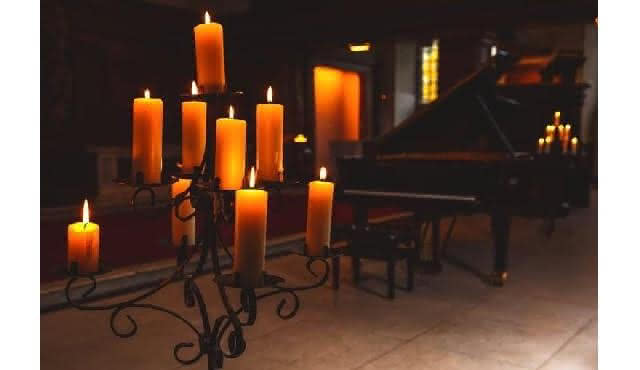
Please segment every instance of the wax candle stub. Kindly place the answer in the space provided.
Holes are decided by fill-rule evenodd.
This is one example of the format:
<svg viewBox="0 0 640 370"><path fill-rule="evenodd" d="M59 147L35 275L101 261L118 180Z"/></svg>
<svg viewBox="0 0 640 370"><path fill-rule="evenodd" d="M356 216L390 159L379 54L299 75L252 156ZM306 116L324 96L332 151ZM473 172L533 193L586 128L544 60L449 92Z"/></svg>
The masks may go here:
<svg viewBox="0 0 640 370"><path fill-rule="evenodd" d="M70 269L75 265L79 273L93 273L99 271L99 246L100 242L99 229L99 225L90 222L89 217L89 209L88 202L86 199L83 205L82 222L78 222L68 225L67 238L68 268Z"/></svg>

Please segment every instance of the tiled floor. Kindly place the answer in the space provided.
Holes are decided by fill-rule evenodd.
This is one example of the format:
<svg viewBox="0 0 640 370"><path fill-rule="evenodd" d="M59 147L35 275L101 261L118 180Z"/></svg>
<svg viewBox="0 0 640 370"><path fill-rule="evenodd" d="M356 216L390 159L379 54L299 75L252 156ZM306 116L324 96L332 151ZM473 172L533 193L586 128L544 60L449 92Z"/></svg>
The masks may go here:
<svg viewBox="0 0 640 370"><path fill-rule="evenodd" d="M328 286L300 293L301 307L296 317L287 321L279 320L274 313L279 297L272 297L260 302L257 324L246 330L247 350L241 358L226 360L224 369L562 369L596 369L597 364L597 212L594 199L592 209L576 211L569 219L558 222L558 231L548 241L540 232L540 221L517 219L513 223L510 276L504 288L487 287L470 275L446 264L443 273L437 276L417 274L415 291L411 293L399 289L396 300L390 301L368 291L386 292L384 283L375 277L384 277L384 265L374 262L364 262L363 269L366 279L358 289L350 283L350 262L343 258L343 283L339 291L332 291ZM179 322L157 313L143 311L131 312L138 322L139 332L133 338L121 339L112 334L109 327L109 313L63 310L41 316L41 364L43 369L154 369L206 369L206 360L184 368L173 360L172 350L177 342L192 341L192 332ZM450 251L488 268L490 259L488 219L482 216L460 218ZM268 270L283 275L294 284L309 281L300 257L288 256L267 261ZM169 306L197 323L197 311L182 305L181 286L175 284L151 298L149 302ZM203 289L211 310L217 314L222 311L213 289ZM200 278L200 288L213 285L204 278ZM118 327L126 325L124 316Z"/></svg>

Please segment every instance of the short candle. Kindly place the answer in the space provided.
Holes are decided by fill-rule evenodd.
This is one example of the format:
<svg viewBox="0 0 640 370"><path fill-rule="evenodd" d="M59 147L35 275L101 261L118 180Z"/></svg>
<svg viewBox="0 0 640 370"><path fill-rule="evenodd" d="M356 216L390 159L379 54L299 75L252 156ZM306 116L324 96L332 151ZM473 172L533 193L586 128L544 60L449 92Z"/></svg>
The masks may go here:
<svg viewBox="0 0 640 370"><path fill-rule="evenodd" d="M334 183L326 181L326 167L320 168L320 180L310 182L308 190L308 203L306 233L306 240L307 254L314 256L322 256L325 247L330 247L331 237L332 210L334 187Z"/></svg>
<svg viewBox="0 0 640 370"><path fill-rule="evenodd" d="M78 222L68 225L67 241L68 251L68 267L70 271L74 261L77 267L77 272L84 273L93 273L99 271L99 246L100 242L99 229L99 225L94 223L89 222L89 214L88 201L84 200L82 222Z"/></svg>

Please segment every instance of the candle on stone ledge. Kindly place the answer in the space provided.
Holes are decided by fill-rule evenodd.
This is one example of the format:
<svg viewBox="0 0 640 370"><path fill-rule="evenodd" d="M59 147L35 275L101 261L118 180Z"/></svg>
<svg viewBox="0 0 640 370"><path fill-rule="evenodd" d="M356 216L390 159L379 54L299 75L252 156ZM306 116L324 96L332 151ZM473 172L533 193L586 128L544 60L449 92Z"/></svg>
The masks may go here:
<svg viewBox="0 0 640 370"><path fill-rule="evenodd" d="M544 150L545 140L544 138L539 138L538 141L537 153L540 154L542 154Z"/></svg>
<svg viewBox="0 0 640 370"><path fill-rule="evenodd" d="M133 109L133 132L132 155L132 179L137 182L137 174L141 172L145 184L161 183L162 160L163 126L163 100L155 98L151 99L149 90L147 89L144 94L144 98L135 98Z"/></svg>
<svg viewBox="0 0 640 370"><path fill-rule="evenodd" d="M193 167L201 165L204 153L206 141L206 114L207 106L205 102L195 100L182 102L182 167L184 173L193 173ZM194 80L191 91L193 96L198 95L198 88Z"/></svg>
<svg viewBox="0 0 640 370"><path fill-rule="evenodd" d="M272 89L270 85L267 91L267 104L257 104L256 113L256 139L257 143L256 154L256 162L258 178L261 180L272 181L281 181L282 177L283 167L283 104L272 104Z"/></svg>
<svg viewBox="0 0 640 370"><path fill-rule="evenodd" d="M576 155L578 152L578 139L577 137L573 137L571 140L571 150L572 154Z"/></svg>
<svg viewBox="0 0 640 370"><path fill-rule="evenodd" d="M306 233L306 251L308 255L315 256L319 256L323 254L324 248L330 246L331 235L332 210L334 187L334 183L326 181L326 167L320 168L320 180L310 182L308 192L308 203Z"/></svg>
<svg viewBox="0 0 640 370"><path fill-rule="evenodd" d="M234 119L234 111L232 106L229 107L229 118L221 118L216 120L216 139L215 162L215 176L220 179L220 189L225 190L236 190L241 188L245 173L246 147L246 121L242 120Z"/></svg>
<svg viewBox="0 0 640 370"><path fill-rule="evenodd" d="M208 12L205 12L205 24L200 24L194 28L195 42L196 65L198 85L202 87L205 93L220 92L224 91L225 87L225 79L224 56L223 28L221 24L213 22L212 23Z"/></svg>
<svg viewBox="0 0 640 370"><path fill-rule="evenodd" d="M256 176L252 166L249 182L250 189L243 189L235 191L235 215L233 272L239 284L244 287L257 287L263 285L263 276L266 244L267 210L268 194L265 190L254 189Z"/></svg>
<svg viewBox="0 0 640 370"><path fill-rule="evenodd" d="M183 221L176 217L174 206L171 209L171 218L172 240L173 246L177 247L182 246L183 238L186 237L187 246L195 246L195 216L185 221ZM192 180L186 179L179 179L179 180L171 184L170 193L172 199L189 188ZM190 200L185 200L180 203L178 212L181 217L185 217L194 212L192 205Z"/></svg>
<svg viewBox="0 0 640 370"><path fill-rule="evenodd" d="M82 222L78 222L68 225L67 241L68 253L68 267L70 271L74 262L76 264L77 272L84 273L91 273L98 272L99 268L99 246L100 242L99 229L99 225L94 223L89 222L89 214L88 201L84 200Z"/></svg>

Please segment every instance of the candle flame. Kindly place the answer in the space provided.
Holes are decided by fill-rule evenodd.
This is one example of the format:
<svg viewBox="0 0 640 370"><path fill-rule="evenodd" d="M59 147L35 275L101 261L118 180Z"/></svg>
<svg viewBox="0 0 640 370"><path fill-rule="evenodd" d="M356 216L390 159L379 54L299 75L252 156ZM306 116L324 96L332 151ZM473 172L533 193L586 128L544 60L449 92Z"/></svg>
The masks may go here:
<svg viewBox="0 0 640 370"><path fill-rule="evenodd" d="M229 118L233 119L234 117L234 110L233 106L230 106L229 109Z"/></svg>
<svg viewBox="0 0 640 370"><path fill-rule="evenodd" d="M551 136L547 136L545 140L545 141L547 144L551 143L552 139Z"/></svg>
<svg viewBox="0 0 640 370"><path fill-rule="evenodd" d="M192 81L191 90L192 95L198 95L198 87L195 81Z"/></svg>
<svg viewBox="0 0 640 370"><path fill-rule="evenodd" d="M205 24L210 24L211 22L211 18L208 11L206 11L204 16Z"/></svg>
<svg viewBox="0 0 640 370"><path fill-rule="evenodd" d="M302 134L298 134L298 135L294 137L294 142L299 143L305 143L307 142L307 138Z"/></svg>
<svg viewBox="0 0 640 370"><path fill-rule="evenodd" d="M545 143L545 139L543 138L539 138L538 143L540 144L538 145L543 145Z"/></svg>
<svg viewBox="0 0 640 370"><path fill-rule="evenodd" d="M145 89L144 93L144 97L147 99L151 98L150 97L150 93L149 89Z"/></svg>
<svg viewBox="0 0 640 370"><path fill-rule="evenodd" d="M574 137L571 139L571 143L574 145L576 145L578 142L578 138L576 137Z"/></svg>
<svg viewBox="0 0 640 370"><path fill-rule="evenodd" d="M254 188L255 186L256 177L255 172L255 167L253 166L252 165L251 169L249 181L249 186L250 188Z"/></svg>
<svg viewBox="0 0 640 370"><path fill-rule="evenodd" d="M325 180L327 176L327 172L326 167L321 167L320 170L320 176L319 174L320 180Z"/></svg>
<svg viewBox="0 0 640 370"><path fill-rule="evenodd" d="M554 113L554 117L556 120L560 118L561 112L557 111Z"/></svg>
<svg viewBox="0 0 640 370"><path fill-rule="evenodd" d="M571 129L571 125L570 124L566 124L568 125L565 125L565 130L570 130Z"/></svg>
<svg viewBox="0 0 640 370"><path fill-rule="evenodd" d="M89 222L89 212L88 201L86 198L84 202L83 209L82 220L83 224L88 224Z"/></svg>
<svg viewBox="0 0 640 370"><path fill-rule="evenodd" d="M273 96L272 88L270 85L267 90L267 102L270 103L272 102L272 94Z"/></svg>

